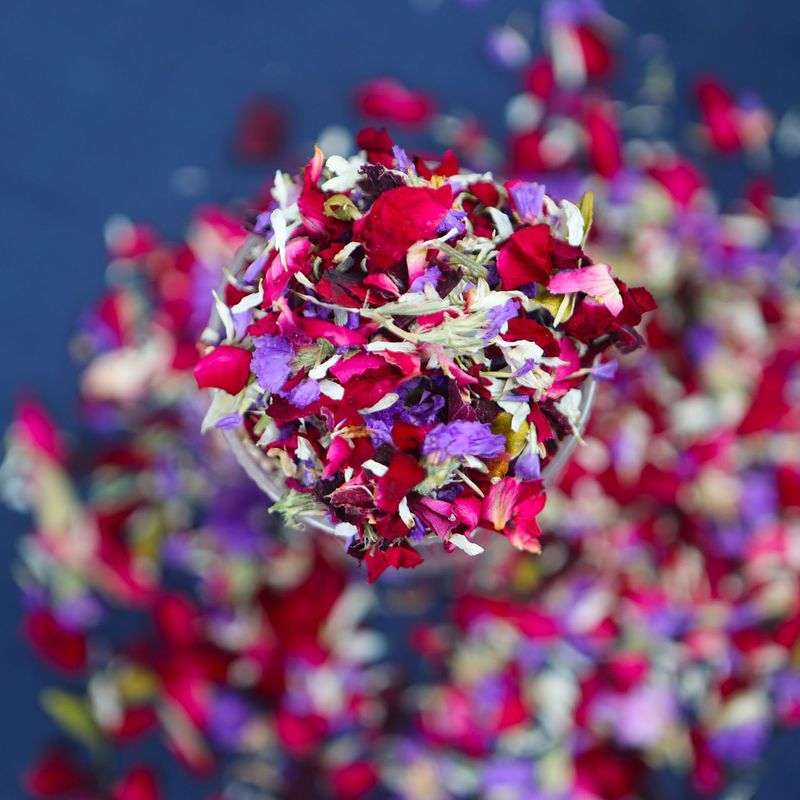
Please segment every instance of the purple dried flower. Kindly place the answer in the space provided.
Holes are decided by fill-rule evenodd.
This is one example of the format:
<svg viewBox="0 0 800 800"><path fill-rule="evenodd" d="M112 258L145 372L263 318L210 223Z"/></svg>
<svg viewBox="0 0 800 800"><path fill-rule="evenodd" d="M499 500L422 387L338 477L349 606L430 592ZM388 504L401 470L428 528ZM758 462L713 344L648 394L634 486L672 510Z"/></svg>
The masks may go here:
<svg viewBox="0 0 800 800"><path fill-rule="evenodd" d="M519 479L524 480L539 480L541 477L541 466L539 456L534 452L527 452L520 456L515 464L514 471L514 476Z"/></svg>
<svg viewBox="0 0 800 800"><path fill-rule="evenodd" d="M266 335L252 339L255 349L252 357L251 368L260 386L268 392L278 392L289 377L291 361L294 357L295 353L288 339Z"/></svg>
<svg viewBox="0 0 800 800"><path fill-rule="evenodd" d="M423 540L426 534L425 527L420 520L415 518L414 525L411 529L409 533L409 538L413 541L418 541Z"/></svg>
<svg viewBox="0 0 800 800"><path fill-rule="evenodd" d="M397 169L403 172L410 172L416 175L416 168L404 149L396 145L391 148L397 164Z"/></svg>
<svg viewBox="0 0 800 800"><path fill-rule="evenodd" d="M614 359L613 359L590 368L589 371L596 380L605 381L613 380L617 372L618 362Z"/></svg>
<svg viewBox="0 0 800 800"><path fill-rule="evenodd" d="M469 455L489 458L498 456L505 451L505 437L498 434L492 434L490 425L486 423L463 421L457 421L438 425L428 433L423 444L423 453L427 456L437 456L440 463L449 457L459 457Z"/></svg>
<svg viewBox="0 0 800 800"><path fill-rule="evenodd" d="M441 276L441 269L437 266L433 266L412 282L409 287L409 292L419 292L423 291L425 286L430 284L435 287Z"/></svg>
<svg viewBox="0 0 800 800"><path fill-rule="evenodd" d="M424 391L416 403L405 409L399 409L399 418L404 421L417 425L429 425L434 423L445 405L445 401L444 397Z"/></svg>
<svg viewBox="0 0 800 800"><path fill-rule="evenodd" d="M320 386L318 382L311 379L307 379L299 384L286 395L292 404L300 408L304 408L318 400L320 395Z"/></svg>
<svg viewBox="0 0 800 800"><path fill-rule="evenodd" d="M526 359L522 366L514 372L514 377L520 377L530 372L537 366L537 362L533 359Z"/></svg>
<svg viewBox="0 0 800 800"><path fill-rule="evenodd" d="M543 212L543 207L545 192L545 187L541 184L530 182L520 182L510 186L509 191L513 205L522 222L533 223Z"/></svg>
<svg viewBox="0 0 800 800"><path fill-rule="evenodd" d="M485 47L487 56L491 62L505 68L512 69L518 69L527 64L531 57L530 45L524 35L517 29L509 25L505 25L494 29L487 36Z"/></svg>
<svg viewBox="0 0 800 800"><path fill-rule="evenodd" d="M466 229L465 219L468 214L464 211L455 209L451 209L447 213L437 228L437 233L444 234L455 229L459 235L464 233Z"/></svg>
<svg viewBox="0 0 800 800"><path fill-rule="evenodd" d="M231 692L221 692L213 697L209 719L209 732L213 740L219 747L232 749L238 746L245 729L252 717L252 711L245 701Z"/></svg>
<svg viewBox="0 0 800 800"><path fill-rule="evenodd" d="M274 203L268 209L258 214L256 217L253 228L254 232L260 235L266 235L271 229L271 215L274 208Z"/></svg>
<svg viewBox="0 0 800 800"><path fill-rule="evenodd" d="M88 629L97 624L103 615L103 608L98 598L88 592L83 592L61 602L56 606L55 613L62 625L71 630L79 631Z"/></svg>
<svg viewBox="0 0 800 800"><path fill-rule="evenodd" d="M502 333L502 331L507 322L517 316L519 312L519 306L518 301L514 299L510 299L502 305L495 306L489 310L488 315L489 324L483 336L483 341L487 343Z"/></svg>
<svg viewBox="0 0 800 800"><path fill-rule="evenodd" d="M242 424L243 420L242 414L234 413L221 418L215 423L214 427L221 430L231 430L239 428Z"/></svg>
<svg viewBox="0 0 800 800"><path fill-rule="evenodd" d="M233 315L234 329L235 339L242 339L246 334L247 330L251 323L253 314L252 309L247 309Z"/></svg>
<svg viewBox="0 0 800 800"><path fill-rule="evenodd" d="M735 764L750 762L756 759L762 751L769 732L767 719L758 719L735 726L720 729L712 733L710 741L711 748L717 757L724 761Z"/></svg>

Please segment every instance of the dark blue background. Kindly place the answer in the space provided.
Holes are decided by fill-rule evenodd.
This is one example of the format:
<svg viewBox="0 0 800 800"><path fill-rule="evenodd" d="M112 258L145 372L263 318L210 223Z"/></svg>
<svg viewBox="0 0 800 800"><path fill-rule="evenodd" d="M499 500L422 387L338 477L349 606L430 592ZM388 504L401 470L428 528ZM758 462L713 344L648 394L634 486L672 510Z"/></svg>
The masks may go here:
<svg viewBox="0 0 800 800"><path fill-rule="evenodd" d="M438 94L446 110L471 109L500 133L505 102L519 87L515 74L487 66L481 55L486 30L514 11L536 12L536 4L519 0L489 0L473 10L445 0L432 11L424 0L313 0L243 2L239 0L85 0L70 4L43 0L1 0L0 5L0 259L0 381L0 427L10 419L15 386L24 385L36 391L68 429L76 393L76 370L66 357L67 342L79 315L101 291L104 261L102 224L114 212L154 224L167 236L179 237L192 209L202 200L224 201L253 192L266 173L239 165L230 152L232 123L246 98L264 91L283 103L290 115L293 148L308 151L316 134L327 124L355 125L349 110L350 87L369 76L391 75ZM699 70L713 69L737 88L755 88L771 107L781 112L798 101L800 15L797 0L669 0L616 0L607 6L634 34L659 33L669 44L682 94ZM36 694L49 677L18 640L19 605L10 575L16 540L26 523L2 510L0 545L0 799L20 797L16 776L52 727L38 708ZM799 737L782 733L772 745L759 800L795 799L800 781ZM208 189L199 197L181 197L169 188L173 171L189 164L208 169ZM785 192L798 190L798 165L781 164L779 184ZM733 192L746 175L742 168L725 168L724 191ZM691 116L688 105L678 107L677 129Z"/></svg>

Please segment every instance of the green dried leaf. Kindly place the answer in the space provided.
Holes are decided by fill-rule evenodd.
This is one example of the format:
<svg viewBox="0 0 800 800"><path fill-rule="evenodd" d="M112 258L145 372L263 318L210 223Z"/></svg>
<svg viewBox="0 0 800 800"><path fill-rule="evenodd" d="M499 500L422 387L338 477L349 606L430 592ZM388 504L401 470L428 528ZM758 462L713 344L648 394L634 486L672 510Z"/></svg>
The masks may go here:
<svg viewBox="0 0 800 800"><path fill-rule="evenodd" d="M415 487L415 491L423 495L427 496L451 482L454 471L458 468L458 461L452 458L448 458L441 462L435 461L427 464L427 477Z"/></svg>
<svg viewBox="0 0 800 800"><path fill-rule="evenodd" d="M313 497L305 493L290 489L269 509L269 513L281 513L288 525L296 525L304 515L323 515L325 510Z"/></svg>
<svg viewBox="0 0 800 800"><path fill-rule="evenodd" d="M272 419L269 415L263 414L258 420L255 424L253 430L255 435L258 436L265 431L270 424Z"/></svg>
<svg viewBox="0 0 800 800"><path fill-rule="evenodd" d="M585 246L593 220L593 216L594 196L593 192L586 192L581 198L578 206L584 221L584 233L582 242L582 246Z"/></svg>
<svg viewBox="0 0 800 800"><path fill-rule="evenodd" d="M325 215L344 221L351 221L358 220L362 215L359 210L350 198L342 194L336 194L327 199L324 205L324 211Z"/></svg>
<svg viewBox="0 0 800 800"><path fill-rule="evenodd" d="M103 736L93 717L88 700L80 696L71 694L62 690L51 688L43 691L40 697L41 703L44 709L68 735L94 750L100 749L103 743Z"/></svg>
<svg viewBox="0 0 800 800"><path fill-rule="evenodd" d="M444 242L437 242L435 246L441 251L445 253L455 262L466 269L471 277L482 278L486 278L488 274L488 270L485 266Z"/></svg>
<svg viewBox="0 0 800 800"><path fill-rule="evenodd" d="M335 347L327 340L318 338L316 344L298 349L295 357L292 362L293 367L297 370L302 369L310 370L329 358L335 351Z"/></svg>

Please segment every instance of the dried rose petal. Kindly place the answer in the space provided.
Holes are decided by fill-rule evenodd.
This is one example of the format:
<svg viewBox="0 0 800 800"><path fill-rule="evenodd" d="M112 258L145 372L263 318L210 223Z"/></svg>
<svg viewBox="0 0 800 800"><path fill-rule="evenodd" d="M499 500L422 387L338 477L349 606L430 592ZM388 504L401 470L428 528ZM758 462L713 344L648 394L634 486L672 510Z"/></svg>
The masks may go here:
<svg viewBox="0 0 800 800"><path fill-rule="evenodd" d="M198 387L222 389L230 394L238 394L247 384L250 374L251 353L241 348L228 345L221 345L201 358L195 366L193 371Z"/></svg>
<svg viewBox="0 0 800 800"><path fill-rule="evenodd" d="M427 121L434 111L435 104L427 95L411 90L395 79L387 78L379 78L362 84L357 91L356 104L359 112L365 116L410 126L418 126Z"/></svg>

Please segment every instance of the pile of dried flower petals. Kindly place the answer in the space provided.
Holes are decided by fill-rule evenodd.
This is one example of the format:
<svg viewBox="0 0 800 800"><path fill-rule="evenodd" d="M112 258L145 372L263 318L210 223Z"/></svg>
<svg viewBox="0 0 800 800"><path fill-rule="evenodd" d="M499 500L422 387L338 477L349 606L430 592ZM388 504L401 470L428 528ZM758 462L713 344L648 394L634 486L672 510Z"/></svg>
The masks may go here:
<svg viewBox="0 0 800 800"><path fill-rule="evenodd" d="M429 536L474 555L483 549L470 539L479 526L502 532L518 550L539 551L537 516L544 504L539 459L547 463L565 438L577 432L583 384L590 374L605 375L597 357L612 344L627 352L642 342L634 328L654 305L647 290L629 287L584 251L593 213L590 194L577 206L565 199L556 204L538 184L518 180L499 185L487 174L463 172L451 151L434 167L419 158L412 159L383 132L368 129L357 137L363 152L351 158L315 156L297 180L277 173L270 206L258 216L235 275L230 275L222 298L215 294L219 324L203 337L213 345L194 368L198 386L216 389L204 428L239 429L269 457L287 488L275 507L292 523L304 513L327 517L354 557L366 561L370 581L389 567L415 567L423 558L411 544Z"/></svg>

